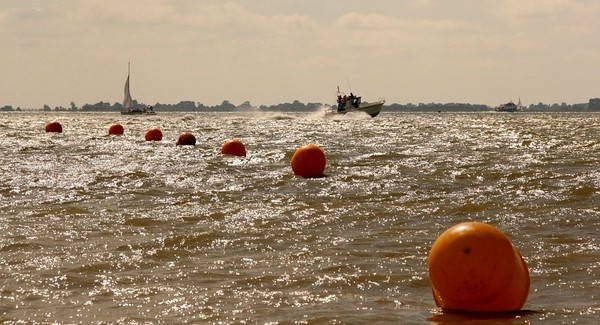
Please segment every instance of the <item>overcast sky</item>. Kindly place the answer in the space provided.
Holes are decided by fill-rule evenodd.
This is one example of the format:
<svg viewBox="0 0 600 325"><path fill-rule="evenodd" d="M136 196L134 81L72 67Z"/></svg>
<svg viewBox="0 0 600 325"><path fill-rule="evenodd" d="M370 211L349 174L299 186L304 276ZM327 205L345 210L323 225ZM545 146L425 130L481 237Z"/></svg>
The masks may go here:
<svg viewBox="0 0 600 325"><path fill-rule="evenodd" d="M384 97L388 103L453 102L486 104L492 106L520 98L525 103L581 103L600 96L600 0L411 0L79 0L0 0L0 104L40 109L43 104L68 107L72 100L79 106L100 101L122 102L127 63L131 61L131 91L134 99L147 104L172 103L189 100L215 106L225 100L237 105L247 101L256 106L298 101L305 102L334 103L336 87L359 94L367 101Z"/></svg>

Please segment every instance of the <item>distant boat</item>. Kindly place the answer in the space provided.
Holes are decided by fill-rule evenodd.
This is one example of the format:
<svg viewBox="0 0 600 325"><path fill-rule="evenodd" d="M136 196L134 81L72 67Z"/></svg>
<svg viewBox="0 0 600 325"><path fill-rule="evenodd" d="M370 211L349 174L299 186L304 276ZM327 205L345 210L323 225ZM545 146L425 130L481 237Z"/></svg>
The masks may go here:
<svg viewBox="0 0 600 325"><path fill-rule="evenodd" d="M517 106L517 111L522 111L523 109L523 105L522 105L520 97L519 98Z"/></svg>
<svg viewBox="0 0 600 325"><path fill-rule="evenodd" d="M156 114L156 113L151 106L147 108L145 106L143 109L135 108L133 100L130 91L130 63L128 63L128 74L125 85L124 90L124 96L123 105L122 109L121 114L126 115L132 115L147 114L152 115Z"/></svg>
<svg viewBox="0 0 600 325"><path fill-rule="evenodd" d="M494 109L497 111L500 112L513 112L520 111L522 110L522 106L520 98L518 104L515 104L515 103L511 101L505 104L502 104Z"/></svg>
<svg viewBox="0 0 600 325"><path fill-rule="evenodd" d="M376 117L380 112L385 100L381 99L375 102L362 102L361 96L357 96L352 93L348 97L340 92L338 86L337 99L337 114L344 114L352 112L362 112L366 113L372 117Z"/></svg>
<svg viewBox="0 0 600 325"><path fill-rule="evenodd" d="M503 104L502 104L494 109L497 111L500 112L514 112L517 110L517 106L514 102L510 101L510 102Z"/></svg>

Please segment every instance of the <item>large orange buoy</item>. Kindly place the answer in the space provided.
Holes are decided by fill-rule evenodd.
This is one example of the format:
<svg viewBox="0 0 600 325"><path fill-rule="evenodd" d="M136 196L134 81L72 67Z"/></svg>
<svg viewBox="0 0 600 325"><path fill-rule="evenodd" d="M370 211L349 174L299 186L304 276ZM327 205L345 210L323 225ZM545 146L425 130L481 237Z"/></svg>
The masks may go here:
<svg viewBox="0 0 600 325"><path fill-rule="evenodd" d="M447 310L481 312L519 311L525 303L529 292L530 280L528 268L522 257L503 233L491 225L475 222L467 222L453 226L442 233L434 243L430 251L428 259L429 276L432 286L433 296L437 306Z"/></svg>
<svg viewBox="0 0 600 325"><path fill-rule="evenodd" d="M62 133L62 125L58 122L51 122L45 125L45 132L49 132Z"/></svg>
<svg viewBox="0 0 600 325"><path fill-rule="evenodd" d="M176 145L195 145L196 143L196 139L193 134L186 132L183 133L182 132L178 138Z"/></svg>
<svg viewBox="0 0 600 325"><path fill-rule="evenodd" d="M326 164L326 158L324 153L321 148L313 144L309 144L298 148L293 155L291 161L291 166L294 174L307 178L314 178L323 177Z"/></svg>
<svg viewBox="0 0 600 325"><path fill-rule="evenodd" d="M163 136L162 131L158 128L151 128L147 130L145 134L145 140L148 141L161 141Z"/></svg>
<svg viewBox="0 0 600 325"><path fill-rule="evenodd" d="M241 157L245 157L246 155L246 150L244 144L237 139L232 139L234 140L229 140L224 143L221 148L221 153L223 154L236 156Z"/></svg>
<svg viewBox="0 0 600 325"><path fill-rule="evenodd" d="M111 125L108 130L109 135L121 135L124 133L124 129L123 126L117 123L112 125Z"/></svg>

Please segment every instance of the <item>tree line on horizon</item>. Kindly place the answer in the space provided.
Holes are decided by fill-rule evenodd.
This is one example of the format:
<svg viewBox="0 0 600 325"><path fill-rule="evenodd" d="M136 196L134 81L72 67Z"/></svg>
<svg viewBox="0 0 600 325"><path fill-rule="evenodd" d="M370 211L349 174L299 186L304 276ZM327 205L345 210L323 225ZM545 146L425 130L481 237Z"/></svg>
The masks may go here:
<svg viewBox="0 0 600 325"><path fill-rule="evenodd" d="M254 106L247 101L239 105L235 105L225 99L220 105L208 106L199 102L189 101L182 101L176 104L167 104L157 103L152 106L155 112L223 112L250 111L279 112L312 112L317 111L328 105L319 103L303 103L297 100L290 103L283 103L269 106L265 105ZM392 112L478 112L493 111L494 107L481 104L457 103L421 103L415 104L411 103L403 104L395 103L383 106L383 111ZM524 106L523 111L532 112L575 112L600 111L600 98L591 98L588 103L572 104L563 103L559 104L555 103L550 105L541 103ZM85 104L79 108L73 101L69 107L58 106L53 109L48 105L44 105L42 109L33 109L33 111L43 111L48 112L52 111L67 112L118 112L122 110L122 104L117 102L113 104L101 101L95 104ZM25 111L19 107L14 108L10 105L0 106L0 112ZM147 106L134 100L134 108L142 108Z"/></svg>

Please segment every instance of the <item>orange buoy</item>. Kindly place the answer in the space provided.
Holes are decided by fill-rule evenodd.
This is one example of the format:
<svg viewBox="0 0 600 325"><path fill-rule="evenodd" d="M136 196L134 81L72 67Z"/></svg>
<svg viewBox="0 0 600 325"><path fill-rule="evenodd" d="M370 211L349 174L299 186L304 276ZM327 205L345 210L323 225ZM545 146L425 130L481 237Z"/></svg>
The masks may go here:
<svg viewBox="0 0 600 325"><path fill-rule="evenodd" d="M313 144L309 144L298 148L293 155L291 161L291 166L294 174L307 178L314 178L323 177L326 164L326 158L324 153L321 148Z"/></svg>
<svg viewBox="0 0 600 325"><path fill-rule="evenodd" d="M186 132L182 133L181 133L177 141L176 145L195 145L196 143L196 139L193 134Z"/></svg>
<svg viewBox="0 0 600 325"><path fill-rule="evenodd" d="M114 124L110 126L108 130L109 135L121 135L124 133L124 129L122 125L118 124Z"/></svg>
<svg viewBox="0 0 600 325"><path fill-rule="evenodd" d="M163 136L162 131L158 128L151 128L147 130L145 134L145 140L148 141L161 141Z"/></svg>
<svg viewBox="0 0 600 325"><path fill-rule="evenodd" d="M45 125L45 132L49 132L62 133L62 125L58 122L51 122Z"/></svg>
<svg viewBox="0 0 600 325"><path fill-rule="evenodd" d="M529 272L527 266L519 252L515 249L509 239L500 231L491 225L475 222L466 222L454 226L443 232L433 244L428 257L429 275L432 287L433 296L437 306L447 310L479 312L495 312L520 310L525 303L529 292L530 282Z"/></svg>
<svg viewBox="0 0 600 325"><path fill-rule="evenodd" d="M244 144L237 139L232 139L234 140L229 140L224 143L221 148L221 153L223 154L236 156L241 157L245 157L246 155L246 150Z"/></svg>

